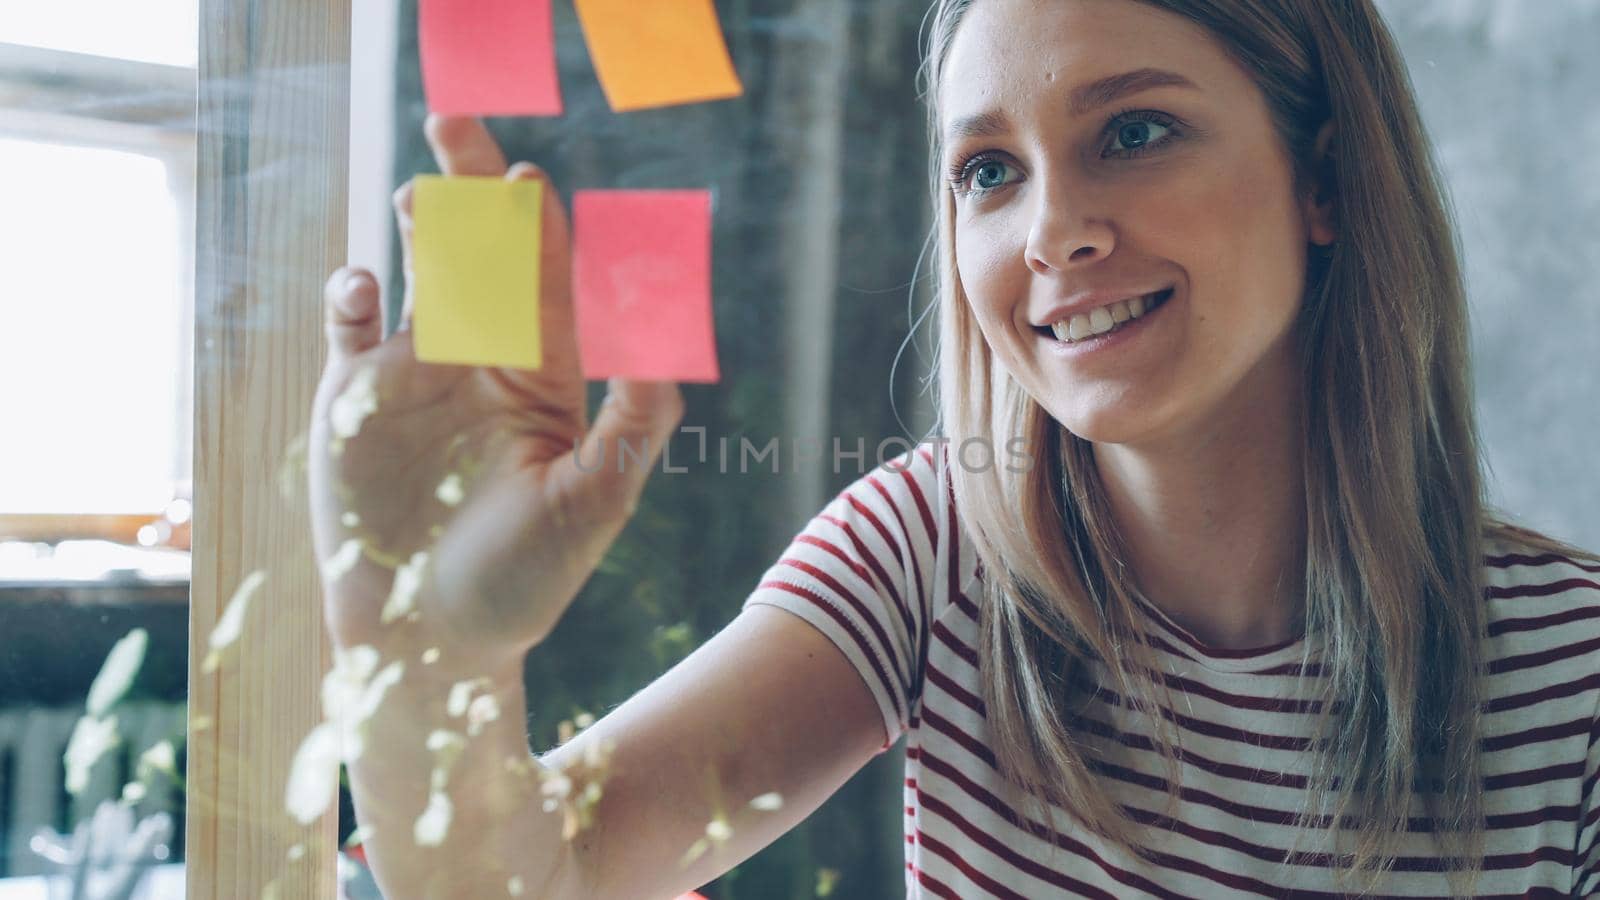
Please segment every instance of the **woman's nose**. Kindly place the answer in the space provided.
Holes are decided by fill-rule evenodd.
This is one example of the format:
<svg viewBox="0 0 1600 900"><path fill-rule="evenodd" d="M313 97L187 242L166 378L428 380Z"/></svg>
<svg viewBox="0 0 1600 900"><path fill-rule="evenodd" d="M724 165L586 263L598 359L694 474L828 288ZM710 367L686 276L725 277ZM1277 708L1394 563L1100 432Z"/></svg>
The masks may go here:
<svg viewBox="0 0 1600 900"><path fill-rule="evenodd" d="M1089 263L1110 253L1113 248L1113 231L1104 217L1091 212L1086 197L1059 183L1036 192L1025 252L1028 267L1038 274L1046 274Z"/></svg>

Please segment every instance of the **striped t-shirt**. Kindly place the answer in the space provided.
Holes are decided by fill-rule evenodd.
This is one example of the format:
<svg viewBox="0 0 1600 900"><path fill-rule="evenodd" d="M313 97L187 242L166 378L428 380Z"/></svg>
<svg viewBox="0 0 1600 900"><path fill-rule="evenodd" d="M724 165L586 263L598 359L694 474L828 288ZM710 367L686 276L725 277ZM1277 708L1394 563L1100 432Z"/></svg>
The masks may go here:
<svg viewBox="0 0 1600 900"><path fill-rule="evenodd" d="M844 652L875 697L886 729L885 751L905 737L904 821L907 895L921 898L1340 897L1328 856L1303 852L1287 867L1281 864L1294 835L1286 823L1297 808L1313 735L1312 675L1297 675L1303 640L1251 650L1211 649L1152 606L1142 612L1154 626L1159 662L1176 675L1171 714L1181 740L1181 799L1175 819L1155 819L1165 807L1166 764L1150 747L1147 722L1122 711L1114 694L1101 690L1095 727L1129 749L1099 777L1116 799L1150 827L1143 842L1158 852L1150 862L1079 829L1061 809L1049 841L1030 834L1003 796L978 684L978 565L952 506L948 478L927 443L899 460L900 472L882 466L853 483L808 524L745 602L783 607L816 626ZM1527 555L1490 541L1486 553L1490 668L1483 747L1487 821L1486 866L1475 891L1482 897L1600 896L1600 569L1561 558ZM1375 891L1384 897L1450 896L1429 837L1412 832Z"/></svg>

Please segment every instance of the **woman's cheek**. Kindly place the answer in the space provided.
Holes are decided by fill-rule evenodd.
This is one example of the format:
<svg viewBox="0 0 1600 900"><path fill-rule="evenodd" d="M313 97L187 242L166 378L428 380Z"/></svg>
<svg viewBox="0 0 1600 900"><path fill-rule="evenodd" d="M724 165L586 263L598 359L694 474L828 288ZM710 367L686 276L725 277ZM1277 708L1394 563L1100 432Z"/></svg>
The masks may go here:
<svg viewBox="0 0 1600 900"><path fill-rule="evenodd" d="M957 242L958 271L961 276L963 285L975 302L980 296L987 302L1002 296L1006 291L1008 277L1003 243L992 230L981 227L971 227Z"/></svg>

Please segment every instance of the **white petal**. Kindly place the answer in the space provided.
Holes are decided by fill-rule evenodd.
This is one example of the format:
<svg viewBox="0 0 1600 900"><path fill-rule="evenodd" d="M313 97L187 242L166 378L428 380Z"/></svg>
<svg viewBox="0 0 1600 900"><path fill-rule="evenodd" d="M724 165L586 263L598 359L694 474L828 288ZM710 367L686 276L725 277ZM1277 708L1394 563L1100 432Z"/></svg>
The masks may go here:
<svg viewBox="0 0 1600 900"><path fill-rule="evenodd" d="M355 847L364 845L370 838L376 829L369 825L358 825L344 843L345 847Z"/></svg>
<svg viewBox="0 0 1600 900"><path fill-rule="evenodd" d="M69 793L75 795L87 787L90 770L103 754L120 743L117 727L117 719L115 715L102 718L86 716L79 719L71 735L63 757L66 774L66 787Z"/></svg>
<svg viewBox="0 0 1600 900"><path fill-rule="evenodd" d="M481 687L489 683L487 677L460 681L453 684L447 698L447 714L451 717L460 717L466 713L474 692Z"/></svg>
<svg viewBox="0 0 1600 900"><path fill-rule="evenodd" d="M446 730L436 730L430 733L426 741L426 748L435 755L436 772L446 778L465 748L466 740L460 733Z"/></svg>
<svg viewBox="0 0 1600 900"><path fill-rule="evenodd" d="M452 472L438 485L435 495L438 500L446 506L453 507L458 506L464 497L464 491L460 474Z"/></svg>
<svg viewBox="0 0 1600 900"><path fill-rule="evenodd" d="M359 705L369 680L376 669L379 661L379 655L376 649L366 644L350 648L334 647L334 664L323 680L321 689L324 717L331 721L338 721L350 710Z"/></svg>
<svg viewBox="0 0 1600 900"><path fill-rule="evenodd" d="M500 717L500 706L497 698L490 694L482 694L473 699L468 707L467 714L468 725L467 732L469 736L476 736L484 726Z"/></svg>
<svg viewBox="0 0 1600 900"><path fill-rule="evenodd" d="M754 809L762 811L774 811L780 809L782 805L782 798L780 794L776 792L769 792L756 797L751 800L749 805Z"/></svg>
<svg viewBox="0 0 1600 900"><path fill-rule="evenodd" d="M285 795L286 808L293 817L302 824L308 825L317 820L326 810L337 793L340 743L338 729L331 723L322 723L311 730L298 749L292 762Z"/></svg>
<svg viewBox="0 0 1600 900"><path fill-rule="evenodd" d="M176 773L175 747L170 740L163 740L150 747L140 756L137 767L139 774L143 777L146 772L155 772Z"/></svg>
<svg viewBox="0 0 1600 900"><path fill-rule="evenodd" d="M452 816L452 805L447 795L437 790L430 794L429 803L414 825L414 839L418 846L439 846L443 841L448 831Z"/></svg>
<svg viewBox="0 0 1600 900"><path fill-rule="evenodd" d="M336 438L349 438L359 433L363 420L377 410L378 398L375 390L377 371L375 366L367 366L358 371L344 390L332 403L329 410L330 425Z"/></svg>
<svg viewBox="0 0 1600 900"><path fill-rule="evenodd" d="M452 753L459 753L465 746L465 739L457 732L439 729L432 731L427 738L425 744L428 750L437 754Z"/></svg>
<svg viewBox="0 0 1600 900"><path fill-rule="evenodd" d="M336 582L356 566L362 556L362 540L354 538L345 541L335 553L324 561L322 568L323 578L329 582Z"/></svg>
<svg viewBox="0 0 1600 900"><path fill-rule="evenodd" d="M356 761L364 751L366 723L376 712L386 694L403 676L403 662L396 660L385 667L366 684L362 686L354 701L342 707L338 720L342 745L342 757L347 763Z"/></svg>
<svg viewBox="0 0 1600 900"><path fill-rule="evenodd" d="M220 660L220 653L234 643L242 632L249 603L267 578L264 570L255 570L248 574L240 583L209 636L208 645L211 651L203 665L203 671L210 672L215 670Z"/></svg>
<svg viewBox="0 0 1600 900"><path fill-rule="evenodd" d="M428 559L428 552L419 550L411 558L409 562L403 563L397 568L391 593L380 614L380 621L384 624L388 624L411 613L415 607L415 597L421 585L423 572Z"/></svg>
<svg viewBox="0 0 1600 900"><path fill-rule="evenodd" d="M376 648L369 645L359 645L345 649L336 649L334 655L335 667L353 680L365 681L375 672L381 658Z"/></svg>
<svg viewBox="0 0 1600 900"><path fill-rule="evenodd" d="M571 788L571 782L569 777L558 771L551 771L543 777L541 785L541 793L546 796L559 799L569 795Z"/></svg>
<svg viewBox="0 0 1600 900"><path fill-rule="evenodd" d="M91 716L101 716L126 693L142 663L148 641L148 635L144 628L135 628L116 643L108 654L88 693L86 711Z"/></svg>
<svg viewBox="0 0 1600 900"><path fill-rule="evenodd" d="M615 748L615 740L608 737L595 741L590 741L585 747L583 753L583 764L592 769L598 769L604 767Z"/></svg>
<svg viewBox="0 0 1600 900"><path fill-rule="evenodd" d="M707 850L709 845L707 839L703 837L696 840L686 852L680 863L680 867L686 867L692 863Z"/></svg>

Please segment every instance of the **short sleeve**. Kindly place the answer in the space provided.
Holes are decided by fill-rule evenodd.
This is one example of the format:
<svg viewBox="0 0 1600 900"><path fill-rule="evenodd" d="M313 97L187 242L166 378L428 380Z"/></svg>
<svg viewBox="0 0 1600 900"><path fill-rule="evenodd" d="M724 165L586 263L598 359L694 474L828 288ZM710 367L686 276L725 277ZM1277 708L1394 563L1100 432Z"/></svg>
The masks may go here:
<svg viewBox="0 0 1600 900"><path fill-rule="evenodd" d="M1572 897L1587 897L1600 895L1600 700L1591 721L1578 824L1578 834L1573 867L1574 874Z"/></svg>
<svg viewBox="0 0 1600 900"><path fill-rule="evenodd" d="M885 751L905 733L920 690L922 665L926 652L929 600L938 547L939 504L946 501L931 453L924 444L868 472L840 493L797 534L777 561L769 568L743 605L764 604L780 607L806 620L831 640L851 662L877 702L885 725Z"/></svg>

